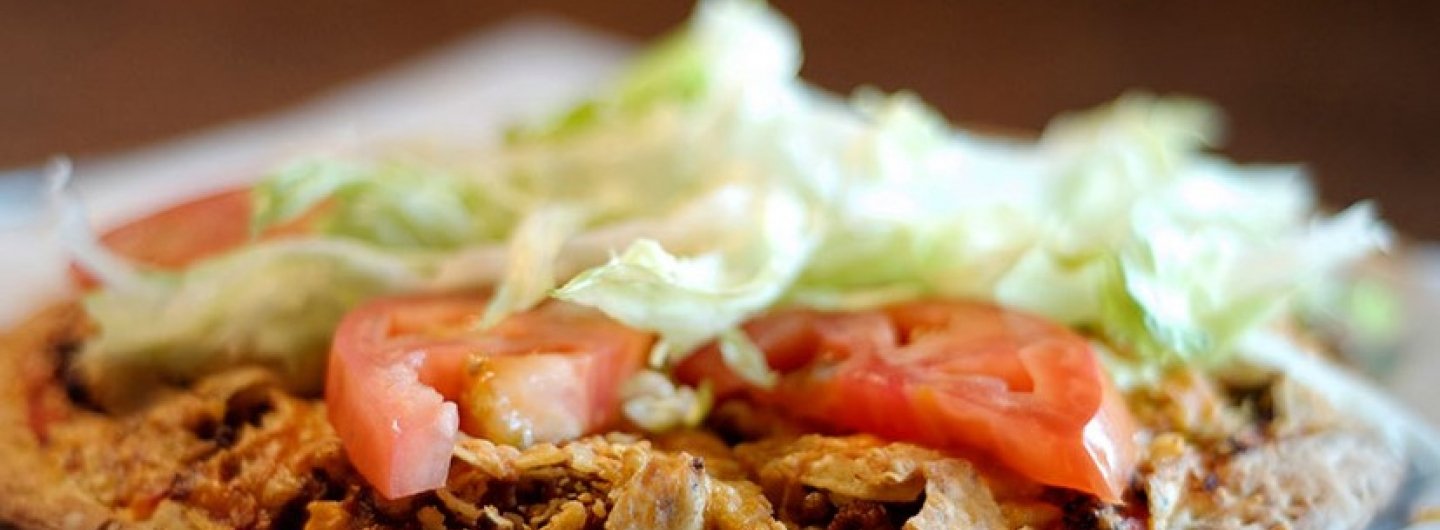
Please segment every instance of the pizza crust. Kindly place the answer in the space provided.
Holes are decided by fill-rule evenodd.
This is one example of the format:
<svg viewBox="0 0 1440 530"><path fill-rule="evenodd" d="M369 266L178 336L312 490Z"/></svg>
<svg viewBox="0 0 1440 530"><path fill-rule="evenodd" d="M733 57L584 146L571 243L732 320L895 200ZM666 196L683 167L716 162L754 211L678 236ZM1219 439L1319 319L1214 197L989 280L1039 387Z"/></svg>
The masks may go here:
<svg viewBox="0 0 1440 530"><path fill-rule="evenodd" d="M66 472L43 454L37 432L32 428L31 409L36 400L55 399L42 394L58 390L46 380L55 372L55 359L50 353L57 342L74 339L81 319L80 308L75 305L60 305L40 312L0 338L0 380L5 382L0 388L0 469L7 478L0 480L0 521L8 521L22 528L79 530L115 526L111 510L68 480Z"/></svg>

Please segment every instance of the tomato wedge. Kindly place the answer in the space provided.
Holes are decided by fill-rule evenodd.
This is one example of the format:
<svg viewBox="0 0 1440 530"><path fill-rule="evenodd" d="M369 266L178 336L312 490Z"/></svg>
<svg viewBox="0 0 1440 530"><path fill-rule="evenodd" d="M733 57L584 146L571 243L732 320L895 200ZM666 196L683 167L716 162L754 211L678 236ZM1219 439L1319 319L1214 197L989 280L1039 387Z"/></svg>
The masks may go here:
<svg viewBox="0 0 1440 530"><path fill-rule="evenodd" d="M561 302L548 302L529 312L517 314L486 330L475 330L488 298L480 295L425 295L374 300L346 315L333 338L325 393L329 417L352 463L384 497L398 498L442 487L446 480L451 456L462 422L468 433L510 443L523 444L564 439L591 432L612 423L618 412L618 386L639 368L653 338L612 321L594 310Z"/></svg>
<svg viewBox="0 0 1440 530"><path fill-rule="evenodd" d="M101 236L101 243L113 252L142 264L161 269L179 269L197 260L217 255L236 248L250 241L249 225L252 211L250 188L239 188L211 194L178 204L127 223L108 231ZM310 228L310 216L305 217L267 231L261 238L267 238L304 232ZM98 285L98 281L79 267L71 265L71 274L76 283L87 289Z"/></svg>
<svg viewBox="0 0 1440 530"><path fill-rule="evenodd" d="M678 366L677 377L692 384L708 378L719 396L743 393L804 418L832 426L936 447L989 453L1012 469L1038 482L1088 492L1108 501L1119 502L1136 462L1133 420L1086 340L1068 329L1038 317L980 303L956 301L911 302L871 311L832 314L793 309L762 317L744 326L746 332L766 354L769 365L782 375L777 386L767 391L749 386L724 367L717 347L709 345Z"/></svg>

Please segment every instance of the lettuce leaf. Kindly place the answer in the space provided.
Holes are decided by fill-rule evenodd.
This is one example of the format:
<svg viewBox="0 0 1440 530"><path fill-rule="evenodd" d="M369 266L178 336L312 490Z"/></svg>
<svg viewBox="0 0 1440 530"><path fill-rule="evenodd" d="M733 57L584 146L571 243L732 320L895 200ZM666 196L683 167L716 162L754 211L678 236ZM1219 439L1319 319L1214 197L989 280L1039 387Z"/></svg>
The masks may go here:
<svg viewBox="0 0 1440 530"><path fill-rule="evenodd" d="M805 217L810 213L801 201L777 192L757 197L742 197L742 211L752 212L740 227L732 228L726 236L742 236L707 252L689 257L676 257L651 239L640 239L607 263L581 273L554 293L557 298L596 307L628 325L660 332L662 341L651 361L662 365L668 356L681 356L730 329L735 329L743 320L775 304L809 258L811 225ZM734 334L727 341L727 360L749 379L766 383L772 379L758 350L743 343L743 334Z"/></svg>
<svg viewBox="0 0 1440 530"><path fill-rule="evenodd" d="M499 287L491 299L481 320L481 326L488 327L498 323L511 314L531 308L548 297L557 282L556 265L565 242L583 222L583 210L572 206L555 205L531 212L520 224L510 239L507 260Z"/></svg>

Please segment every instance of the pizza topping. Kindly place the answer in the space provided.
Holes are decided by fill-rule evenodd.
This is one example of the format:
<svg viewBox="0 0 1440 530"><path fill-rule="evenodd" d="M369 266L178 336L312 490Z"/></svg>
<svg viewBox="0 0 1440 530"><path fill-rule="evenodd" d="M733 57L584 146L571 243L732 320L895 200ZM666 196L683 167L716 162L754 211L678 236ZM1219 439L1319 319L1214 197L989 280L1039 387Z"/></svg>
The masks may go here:
<svg viewBox="0 0 1440 530"><path fill-rule="evenodd" d="M136 284L99 290L85 298L85 308L100 330L78 355L75 365L99 402L111 409L122 409L141 401L145 392L168 383L183 383L237 366L262 365L276 370L295 391L314 393L322 387L327 348L336 323L355 305L374 296L420 288L422 266L342 240L291 239L246 248L196 264L179 275L143 275Z"/></svg>
<svg viewBox="0 0 1440 530"><path fill-rule="evenodd" d="M962 461L952 459L925 463L922 470L927 479L923 506L919 512L907 522L906 530L969 528L987 528L996 529L1008 527L1001 507L995 506L985 485L971 466Z"/></svg>
<svg viewBox="0 0 1440 530"><path fill-rule="evenodd" d="M616 501L610 512L607 524L612 528L642 528L660 530L703 530L705 526L710 477L706 474L703 460L685 455L677 457L658 457L645 460L631 476L612 493Z"/></svg>
<svg viewBox="0 0 1440 530"><path fill-rule="evenodd" d="M842 313L782 312L754 322L746 328L781 376L773 390L749 386L724 372L716 345L697 354L678 369L679 376L692 382L709 377L721 396L747 390L757 400L821 424L925 444L932 447L985 452L1035 481L1081 490L1117 502L1127 486L1136 461L1134 421L1084 338L1058 325L1030 315L972 302L913 302L871 311Z"/></svg>
<svg viewBox="0 0 1440 530"><path fill-rule="evenodd" d="M99 242L110 251L143 267L166 270L179 270L204 259L221 255L258 239L268 239L303 234L312 230L314 210L303 212L285 223L269 226L257 234L250 231L253 206L251 189L240 188L217 192L181 203L123 224L104 233ZM77 283L86 288L98 287L99 281L81 266L72 266L72 274Z"/></svg>
<svg viewBox="0 0 1440 530"><path fill-rule="evenodd" d="M619 384L638 368L650 340L648 335L617 325L592 310L558 302L512 316L489 328L477 328L488 298L480 295L447 295L375 300L348 314L337 331L330 360L326 397L330 418L353 464L382 494L392 499L443 487L459 429L500 442L521 445L568 440L610 424L617 418Z"/></svg>
<svg viewBox="0 0 1440 530"><path fill-rule="evenodd" d="M702 385L699 389L678 384L662 373L652 370L644 370L627 380L620 390L624 404L623 412L626 419L646 431L659 433L686 427L696 427L709 412L713 399L709 388Z"/></svg>
<svg viewBox="0 0 1440 530"><path fill-rule="evenodd" d="M214 256L239 247L250 240L248 219L250 215L251 203L248 190L241 189L226 191L188 201L129 222L108 231L101 237L100 242L110 250L141 265L166 269L180 269L202 258ZM97 286L99 282L81 267L71 267L77 283L87 287Z"/></svg>
<svg viewBox="0 0 1440 530"><path fill-rule="evenodd" d="M807 435L796 438L778 437L736 447L736 457L747 467L770 498L777 499L777 514L804 527L845 522L862 523L859 528L903 527L908 530L924 530L952 528L1013 528L1002 514L1014 512L1008 504L1002 507L970 463L931 450L904 443L887 442L868 435L834 437Z"/></svg>

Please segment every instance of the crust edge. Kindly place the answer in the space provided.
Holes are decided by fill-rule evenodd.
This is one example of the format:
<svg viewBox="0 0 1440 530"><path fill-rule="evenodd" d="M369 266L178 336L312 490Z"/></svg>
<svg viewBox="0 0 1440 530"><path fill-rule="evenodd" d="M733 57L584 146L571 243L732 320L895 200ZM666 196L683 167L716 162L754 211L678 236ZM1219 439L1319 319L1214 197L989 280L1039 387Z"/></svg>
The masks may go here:
<svg viewBox="0 0 1440 530"><path fill-rule="evenodd" d="M110 510L67 479L65 472L44 454L40 440L31 427L29 410L31 399L28 393L39 378L53 372L53 360L46 353L56 341L72 337L83 319L81 309L75 303L60 303L39 311L0 335L0 380L7 383L0 386L0 472L7 476L0 483L0 520L20 528L55 529L86 529L115 527L118 523Z"/></svg>

